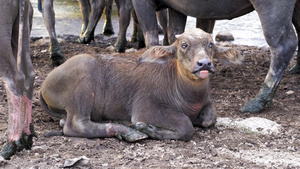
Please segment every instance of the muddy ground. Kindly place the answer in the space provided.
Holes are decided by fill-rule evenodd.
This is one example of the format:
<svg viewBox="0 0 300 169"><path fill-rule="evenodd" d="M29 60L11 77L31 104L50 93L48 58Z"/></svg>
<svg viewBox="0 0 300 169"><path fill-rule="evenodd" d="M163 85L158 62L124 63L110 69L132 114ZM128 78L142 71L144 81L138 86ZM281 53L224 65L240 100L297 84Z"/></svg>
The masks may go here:
<svg viewBox="0 0 300 169"><path fill-rule="evenodd" d="M74 168L300 168L299 154L300 136L300 75L292 75L286 72L278 89L272 105L259 114L241 114L240 109L243 104L257 93L268 70L270 53L268 49L233 45L245 58L245 64L241 66L235 66L225 67L217 64L217 72L211 79L212 97L219 117L246 118L255 116L270 119L283 126L283 131L279 134L261 135L244 130L222 127L215 127L208 129L196 128L196 132L190 141L186 142L171 140L165 140L161 141L148 139L134 143L129 143L112 138L102 138L92 139L64 137L66 136L44 137L47 132L60 130L58 120L47 115L40 105L38 98L38 92L42 82L52 69L48 54L49 44L47 39L40 39L31 42L31 57L37 74L34 86L33 111L33 121L38 138L34 140L32 151L26 150L17 153L10 161L1 161L0 168L62 168L66 159L70 159L82 156L85 156L91 160L88 164L75 166ZM61 37L63 39L61 43L64 54L68 58L80 53L111 53L104 48L114 43L116 39L99 36L90 45L78 44L76 36L69 35ZM0 88L0 148L5 144L7 133L7 107L6 96L2 82ZM289 68L296 62L294 55ZM130 43L128 47L132 47L136 44Z"/></svg>

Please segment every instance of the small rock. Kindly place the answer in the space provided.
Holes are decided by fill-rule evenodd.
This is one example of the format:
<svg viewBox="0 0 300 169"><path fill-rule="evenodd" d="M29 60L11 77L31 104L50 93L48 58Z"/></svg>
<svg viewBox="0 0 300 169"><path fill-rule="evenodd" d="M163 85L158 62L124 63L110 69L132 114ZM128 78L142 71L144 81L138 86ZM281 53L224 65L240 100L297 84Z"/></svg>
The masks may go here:
<svg viewBox="0 0 300 169"><path fill-rule="evenodd" d="M273 121L267 119L256 117L252 117L244 119L239 118L235 119L227 118L218 118L217 120L216 127L221 127L236 128L244 130L250 132L258 133L260 134L267 135L272 133L275 134L279 134L281 130L283 125L282 126Z"/></svg>
<svg viewBox="0 0 300 169"><path fill-rule="evenodd" d="M107 51L114 52L116 51L116 48L115 47L111 45L112 46L108 46L106 49Z"/></svg>
<svg viewBox="0 0 300 169"><path fill-rule="evenodd" d="M285 93L288 95L293 94L295 92L291 90L290 90Z"/></svg>
<svg viewBox="0 0 300 169"><path fill-rule="evenodd" d="M211 149L211 155L214 157L216 157L218 154L216 150L217 149Z"/></svg>
<svg viewBox="0 0 300 169"><path fill-rule="evenodd" d="M233 41L234 39L233 35L229 32L227 31L221 31L216 35L215 40L218 41Z"/></svg>
<svg viewBox="0 0 300 169"><path fill-rule="evenodd" d="M137 49L133 48L129 48L131 49L127 49L126 48L125 53L132 53L137 51Z"/></svg>
<svg viewBox="0 0 300 169"><path fill-rule="evenodd" d="M76 166L79 165L87 165L90 161L90 159L85 156L82 156L78 158L68 159L66 160L64 164L64 168L67 168L72 167L76 165Z"/></svg>

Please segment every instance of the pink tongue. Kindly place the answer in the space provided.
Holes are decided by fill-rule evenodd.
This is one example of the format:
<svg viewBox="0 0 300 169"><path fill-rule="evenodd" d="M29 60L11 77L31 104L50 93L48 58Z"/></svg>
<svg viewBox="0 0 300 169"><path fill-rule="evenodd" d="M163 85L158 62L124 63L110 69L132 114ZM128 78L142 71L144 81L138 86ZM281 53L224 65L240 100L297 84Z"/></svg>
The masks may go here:
<svg viewBox="0 0 300 169"><path fill-rule="evenodd" d="M207 78L209 76L209 72L206 70L201 70L200 73L200 78L203 79Z"/></svg>

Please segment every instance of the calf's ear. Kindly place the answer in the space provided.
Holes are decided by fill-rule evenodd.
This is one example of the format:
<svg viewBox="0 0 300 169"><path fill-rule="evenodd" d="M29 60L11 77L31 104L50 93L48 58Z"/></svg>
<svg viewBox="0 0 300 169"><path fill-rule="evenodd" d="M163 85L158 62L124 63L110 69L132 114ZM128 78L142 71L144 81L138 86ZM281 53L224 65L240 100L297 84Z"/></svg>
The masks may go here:
<svg viewBox="0 0 300 169"><path fill-rule="evenodd" d="M143 53L139 60L140 63L144 62L157 63L162 64L170 62L174 57L175 59L175 48L171 46L155 46L153 47L152 47Z"/></svg>
<svg viewBox="0 0 300 169"><path fill-rule="evenodd" d="M214 57L218 59L218 61L222 63L223 65L238 64L240 65L243 64L244 60L243 56L235 50L231 48L225 47L215 46L216 51Z"/></svg>

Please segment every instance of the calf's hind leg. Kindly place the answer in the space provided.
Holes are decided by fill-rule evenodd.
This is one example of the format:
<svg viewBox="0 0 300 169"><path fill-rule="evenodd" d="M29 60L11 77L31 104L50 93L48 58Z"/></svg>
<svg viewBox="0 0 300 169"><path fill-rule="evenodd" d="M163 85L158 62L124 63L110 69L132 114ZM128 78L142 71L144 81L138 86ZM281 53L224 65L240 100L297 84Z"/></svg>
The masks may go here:
<svg viewBox="0 0 300 169"><path fill-rule="evenodd" d="M139 131L121 124L111 123L99 123L91 121L89 117L86 116L76 115L70 113L68 113L67 117L65 125L64 123L63 131L64 135L69 136L79 137L92 138L97 138L116 137L121 140L125 140L129 142L134 142L149 137L145 134L140 132Z"/></svg>
<svg viewBox="0 0 300 169"><path fill-rule="evenodd" d="M95 122L91 120L91 113L93 109L93 102L89 96L93 95L88 91L88 90L82 88L77 91L73 91L81 97L74 97L78 99L73 101L68 105L66 105L67 116L66 121L63 128L63 133L68 136L81 137L91 138L112 137L116 137L120 139L124 139L129 142L140 140L148 137L147 135L129 127L119 124L99 122Z"/></svg>

